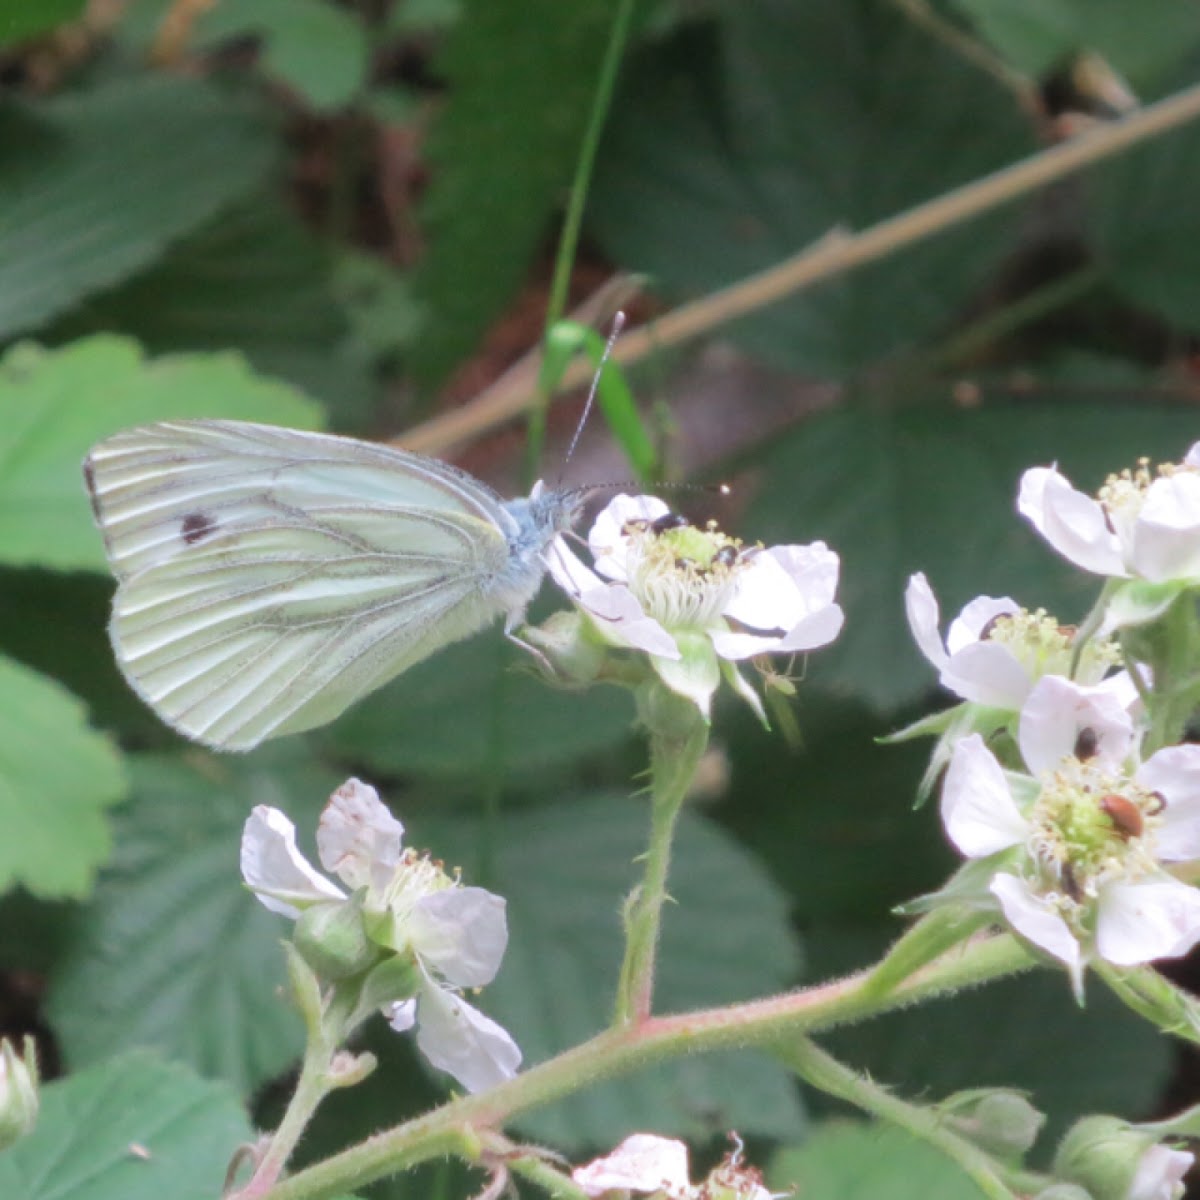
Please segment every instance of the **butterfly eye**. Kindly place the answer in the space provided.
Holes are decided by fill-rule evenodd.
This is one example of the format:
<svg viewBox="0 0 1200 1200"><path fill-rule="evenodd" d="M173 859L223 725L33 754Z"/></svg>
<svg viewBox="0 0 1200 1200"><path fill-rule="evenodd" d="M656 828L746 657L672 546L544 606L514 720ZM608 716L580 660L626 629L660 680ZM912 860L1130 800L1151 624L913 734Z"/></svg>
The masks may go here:
<svg viewBox="0 0 1200 1200"><path fill-rule="evenodd" d="M1085 761L1094 757L1098 751L1099 745L1099 737L1095 730L1088 725L1079 730L1074 747L1074 756L1081 761Z"/></svg>
<svg viewBox="0 0 1200 1200"><path fill-rule="evenodd" d="M691 523L681 514L668 512L651 522L649 530L656 535L660 535L674 529L686 527Z"/></svg>
<svg viewBox="0 0 1200 1200"><path fill-rule="evenodd" d="M216 521L208 515L202 512L191 512L184 516L181 523L181 534L185 542L189 545L195 544L215 531L217 527Z"/></svg>
<svg viewBox="0 0 1200 1200"><path fill-rule="evenodd" d="M1144 820L1141 810L1132 801L1118 794L1107 794L1100 799L1100 808L1109 818L1118 834L1124 839L1142 836L1144 829Z"/></svg>

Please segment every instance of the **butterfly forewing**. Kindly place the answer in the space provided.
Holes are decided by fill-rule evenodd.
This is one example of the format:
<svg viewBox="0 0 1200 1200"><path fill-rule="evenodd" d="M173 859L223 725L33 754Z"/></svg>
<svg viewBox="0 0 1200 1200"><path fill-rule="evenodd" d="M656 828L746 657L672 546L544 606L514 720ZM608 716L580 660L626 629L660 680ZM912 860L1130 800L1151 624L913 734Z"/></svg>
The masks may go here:
<svg viewBox="0 0 1200 1200"><path fill-rule="evenodd" d="M331 720L354 701L433 651L480 628L501 611L486 589L509 563L508 527L515 522L490 489L445 464L350 440L237 423L200 422L159 424L118 435L94 449L85 469L119 586L111 629L116 656L132 685L164 718L189 736L224 748L247 749L269 736L311 728Z"/></svg>

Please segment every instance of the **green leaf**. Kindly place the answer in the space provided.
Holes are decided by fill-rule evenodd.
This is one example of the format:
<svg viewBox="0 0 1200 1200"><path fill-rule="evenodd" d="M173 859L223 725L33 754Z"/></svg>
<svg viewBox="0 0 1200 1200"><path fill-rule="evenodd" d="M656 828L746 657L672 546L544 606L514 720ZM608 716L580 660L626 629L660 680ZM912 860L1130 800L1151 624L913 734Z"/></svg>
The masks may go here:
<svg viewBox="0 0 1200 1200"><path fill-rule="evenodd" d="M154 262L172 242L199 227L241 196L260 186L275 157L272 130L243 104L204 82L166 76L127 79L25 107L0 108L0 226L5 232L5 251L0 260L0 336L32 329L95 291L114 285Z"/></svg>
<svg viewBox="0 0 1200 1200"><path fill-rule="evenodd" d="M88 0L38 0L37 4L26 0L0 0L0 46L9 45L35 37L82 15Z"/></svg>
<svg viewBox="0 0 1200 1200"><path fill-rule="evenodd" d="M0 1156L0 1194L7 1200L209 1200L221 1193L226 1165L239 1144L252 1140L254 1133L236 1096L227 1087L198 1079L182 1065L160 1062L151 1055L137 1053L44 1087L39 1122L33 1133Z"/></svg>
<svg viewBox="0 0 1200 1200"><path fill-rule="evenodd" d="M362 416L375 396L364 355L354 355L349 348L349 324L334 294L333 269L328 252L296 217L275 200L255 196L173 247L158 263L116 289L100 294L65 316L51 331L55 344L102 330L133 335L152 354L202 350L240 350L259 372L278 377L323 400L345 425Z"/></svg>
<svg viewBox="0 0 1200 1200"><path fill-rule="evenodd" d="M731 774L729 794L737 800L723 807L722 820L767 864L775 879L791 894L793 910L804 924L822 920L880 920L898 903L939 886L957 863L945 844L935 805L914 813L913 803L921 773L932 747L922 743L883 747L874 741L889 723L835 692L806 681L799 685L798 722L804 738L801 752L787 754L748 713L731 713L720 725L727 740ZM898 937L902 926L891 926Z"/></svg>
<svg viewBox="0 0 1200 1200"><path fill-rule="evenodd" d="M327 745L340 757L367 764L380 774L481 776L494 781L514 772L528 774L569 766L584 757L607 751L627 738L633 723L633 705L628 693L614 687L596 687L584 692L565 692L532 675L518 652L495 630L442 650L351 710L330 729Z"/></svg>
<svg viewBox="0 0 1200 1200"><path fill-rule="evenodd" d="M528 0L514 5L488 0L463 0L461 17L449 34L439 67L451 86L448 100L431 133L427 153L434 173L425 208L429 247L417 276L417 294L430 310L426 333L415 346L412 368L427 385L440 381L467 353L521 284L571 177L605 47L613 0Z"/></svg>
<svg viewBox="0 0 1200 1200"><path fill-rule="evenodd" d="M4 749L0 772L0 892L18 882L39 897L80 897L89 892L95 873L110 853L110 833L103 810L120 799L126 790L121 758L113 744L88 726L85 707L58 683L9 659L0 656L0 744Z"/></svg>
<svg viewBox="0 0 1200 1200"><path fill-rule="evenodd" d="M91 444L123 427L166 418L235 417L310 428L319 422L318 409L287 386L255 376L237 354L178 356L147 363L135 342L100 335L51 352L26 343L12 348L0 361L0 409L6 416L0 432L0 561L18 565L43 565L61 569L105 569L102 540L93 525L79 467Z"/></svg>
<svg viewBox="0 0 1200 1200"><path fill-rule="evenodd" d="M1085 50L1096 52L1136 87L1155 92L1200 45L1200 11L1194 5L1172 0L1143 0L1134 7L1125 0L971 0L953 0L956 7L973 21L981 34L1015 67L1036 77Z"/></svg>
<svg viewBox="0 0 1200 1200"><path fill-rule="evenodd" d="M310 844L319 811L340 779L326 773L295 747L267 750L230 760L193 751L188 759L153 755L131 760L132 798L118 815L115 856L99 882L94 902L83 915L50 984L49 1011L67 1061L78 1068L130 1047L152 1047L184 1061L203 1074L224 1078L245 1094L280 1072L302 1049L301 1022L287 999L283 953L278 943L287 923L267 912L241 884L238 865L241 829L253 805L268 804L284 809L297 825L301 840Z"/></svg>
<svg viewBox="0 0 1200 1200"><path fill-rule="evenodd" d="M1200 185L1200 127L1194 124L1170 135L1146 142L1089 175L1089 222L1096 249L1113 287L1129 299L1167 318L1185 330L1200 331L1200 215L1191 199Z"/></svg>
<svg viewBox="0 0 1200 1200"><path fill-rule="evenodd" d="M866 0L798 4L785 0L747 0L724 8L720 25L688 29L636 65L610 125L592 199L591 229L623 267L653 274L671 296L685 298L712 291L788 257L839 229L859 230L1000 167L1034 149L1030 133L1009 92L895 11L895 6ZM754 353L806 373L843 373L908 346L938 330L977 288L1012 245L1014 215L1008 211L973 222L734 323L728 331Z"/></svg>
<svg viewBox="0 0 1200 1200"><path fill-rule="evenodd" d="M808 1200L929 1200L979 1200L982 1194L960 1168L934 1147L893 1126L883 1123L839 1121L822 1123L800 1148L782 1150L773 1157L766 1175L773 1193L787 1193L792 1191Z"/></svg>
<svg viewBox="0 0 1200 1200"><path fill-rule="evenodd" d="M621 951L618 906L637 877L634 861L644 849L650 812L646 806L615 796L578 797L552 807L507 812L501 826L503 841L492 848L492 872L486 880L470 879L470 863L479 857L480 826L422 824L422 839L450 861L466 864L470 882L483 882L507 899L511 943L499 977L484 996L488 1009L515 1035L528 1063L540 1062L605 1028L610 1020ZM655 1011L666 1012L717 1004L780 990L794 979L799 955L789 924L785 899L763 874L757 862L708 821L687 813L680 824L669 887L673 902L665 911ZM710 1136L735 1128L745 1134L794 1135L803 1120L790 1077L762 1056L723 1053L673 1064L588 1090L579 1096L519 1119L527 1134L565 1150L613 1144L630 1131L651 1128L664 1135ZM746 914L753 914L754 937L746 937Z"/></svg>
<svg viewBox="0 0 1200 1200"><path fill-rule="evenodd" d="M212 5L196 24L196 47L210 48L228 39L254 33L266 39L260 67L269 75L296 90L314 109L329 110L343 107L355 99L365 82L369 65L369 48L364 25L347 9L337 7L325 0L241 0L236 4Z"/></svg>
<svg viewBox="0 0 1200 1200"><path fill-rule="evenodd" d="M972 411L914 402L895 408L863 403L811 419L768 456L759 496L739 533L768 543L825 540L842 556L843 572L839 597L848 617L837 643L810 656L809 679L857 695L879 710L894 710L934 687L934 672L916 650L904 617L903 592L910 573L924 570L938 596L945 625L976 595L1010 596L1029 609L1044 607L1067 623L1081 618L1091 606L1101 582L1058 559L1014 509L1019 479L1025 468L1056 461L1077 487L1093 492L1107 476L1145 454L1158 461L1177 461L1195 439L1196 423L1189 411L1150 407L1144 400L1123 405L1091 401L1086 392L1073 388L1058 405L1050 388L1039 399L1011 405L992 400Z"/></svg>

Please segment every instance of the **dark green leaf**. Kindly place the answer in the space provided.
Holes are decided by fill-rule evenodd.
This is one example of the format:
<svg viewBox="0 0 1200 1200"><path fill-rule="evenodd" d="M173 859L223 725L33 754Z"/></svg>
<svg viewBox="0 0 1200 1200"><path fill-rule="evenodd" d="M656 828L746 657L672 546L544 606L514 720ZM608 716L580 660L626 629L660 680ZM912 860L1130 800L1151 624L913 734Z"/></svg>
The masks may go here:
<svg viewBox="0 0 1200 1200"><path fill-rule="evenodd" d="M617 745L628 736L633 720L633 704L627 693L614 687L597 687L585 692L563 692L531 674L519 653L496 630L442 650L351 710L329 731L329 744L335 753L389 775L426 774L501 779L507 774L540 772L567 765Z"/></svg>
<svg viewBox="0 0 1200 1200"><path fill-rule="evenodd" d="M150 77L124 79L80 94L66 94L36 106L0 108L0 226L5 232L5 249L0 261L0 336L32 329L98 290L116 284L155 261L172 242L201 226L232 202L260 186L275 157L271 130L243 104L208 84L181 77Z"/></svg>
<svg viewBox="0 0 1200 1200"><path fill-rule="evenodd" d="M199 1079L179 1064L167 1064L145 1053L109 1062L44 1088L39 1122L33 1133L0 1156L0 1194L7 1200L193 1200L211 1200L221 1192L227 1162L239 1145L252 1139L254 1133L236 1096L227 1087Z"/></svg>
<svg viewBox="0 0 1200 1200"><path fill-rule="evenodd" d="M1016 68L1037 77L1084 51L1094 51L1138 89L1156 90L1200 44L1200 8L1173 0L1143 0L1135 7L1126 0L995 0L953 0L956 7L971 18L985 38Z"/></svg>
<svg viewBox="0 0 1200 1200"><path fill-rule="evenodd" d="M786 0L747 0L728 6L717 32L689 30L639 63L610 124L592 203L591 227L623 266L657 276L666 291L681 298L705 293L769 266L839 229L859 230L1010 162L1033 148L1030 134L1009 93L898 13L895 6L870 0L799 4ZM808 373L849 371L935 332L987 276L1011 243L1013 219L1009 212L960 228L738 322L730 330L753 352Z"/></svg>
<svg viewBox="0 0 1200 1200"><path fill-rule="evenodd" d="M258 371L281 378L325 402L342 426L360 424L374 393L364 355L354 355L348 346L349 324L336 298L329 254L290 212L278 203L257 196L176 245L152 268L68 314L51 331L55 343L99 330L135 336L151 354L201 350L240 350ZM391 311L378 319L395 319Z"/></svg>
<svg viewBox="0 0 1200 1200"><path fill-rule="evenodd" d="M974 411L932 406L894 408L864 403L812 419L768 457L760 497L745 521L744 535L771 543L825 539L843 558L841 598L848 620L835 646L811 655L810 679L856 694L884 711L912 701L933 685L934 672L917 652L904 617L903 592L910 573L924 570L939 598L945 624L976 594L1008 595L1032 610L1043 606L1066 622L1081 619L1095 598L1100 581L1059 561L1014 508L1022 470L1055 461L1081 489L1094 492L1109 472L1123 468L1144 453L1159 461L1179 460L1196 436L1196 423L1190 411L1096 402L1078 390L1055 397L1043 391L1044 404L989 402Z"/></svg>
<svg viewBox="0 0 1200 1200"><path fill-rule="evenodd" d="M197 23L197 45L209 47L227 39L249 33L261 35L266 42L261 67L269 75L295 89L314 109L335 109L351 103L363 87L369 65L369 48L365 28L351 11L324 0L241 0L237 3L210 6Z"/></svg>
<svg viewBox="0 0 1200 1200"><path fill-rule="evenodd" d="M320 421L318 408L283 384L255 376L237 354L179 356L146 363L134 342L100 335L52 352L27 343L15 346L0 361L0 408L6 416L0 432L0 561L18 565L44 565L60 569L105 568L102 541L92 522L80 469L84 455L95 441L124 427L162 418L237 417L311 428Z"/></svg>
<svg viewBox="0 0 1200 1200"><path fill-rule="evenodd" d="M637 877L634 860L644 849L649 817L648 806L614 796L599 796L506 814L501 827L503 842L494 848L492 876L481 880L508 900L510 943L502 973L486 993L487 1008L513 1033L530 1063L541 1061L602 1030L609 1023L621 953L620 903ZM674 902L665 910L656 1011L674 1011L729 1002L779 990L791 981L798 967L797 947L788 924L786 901L748 854L704 819L685 813L676 843L669 889ZM803 1120L789 1076L759 1056L726 1054L687 1060L598 1087L520 1120L527 1132L562 1149L610 1145L633 1130L651 1128L662 1134L713 1136L734 1127L747 1135L794 1136ZM480 827L464 823L453 826L430 825L427 835L438 854L467 865L479 858ZM753 920L754 937L746 937L746 920Z"/></svg>
<svg viewBox="0 0 1200 1200"><path fill-rule="evenodd" d="M80 897L87 893L110 848L110 833L104 810L122 797L126 784L120 755L110 741L88 727L85 707L58 683L0 655L0 746L4 746L0 769L0 892L18 882L40 897Z"/></svg>
<svg viewBox="0 0 1200 1200"><path fill-rule="evenodd" d="M1200 331L1200 214L1192 199L1200 185L1200 127L1194 124L1170 135L1146 142L1112 161L1089 176L1090 222L1097 251L1114 287L1127 297L1191 331Z"/></svg>
<svg viewBox="0 0 1200 1200"><path fill-rule="evenodd" d="M415 348L414 369L428 383L438 382L471 350L489 322L517 290L571 178L614 11L612 0L528 0L516 5L489 0L464 0L462 16L450 33L440 65L451 86L448 101L431 134L428 151L434 171L426 212L430 246L417 278L417 294L429 309L426 332Z"/></svg>
<svg viewBox="0 0 1200 1200"><path fill-rule="evenodd" d="M130 1047L149 1046L183 1060L205 1075L227 1079L244 1094L281 1071L302 1049L300 1019L288 1004L281 939L287 924L266 911L241 883L238 864L241 829L253 805L267 804L284 809L297 824L302 842L310 845L319 811L340 780L318 767L292 744L292 748L266 750L231 760L192 751L191 758L147 757L131 760L133 795L118 817L115 855L51 982L49 1010L67 1061L78 1068Z"/></svg>
<svg viewBox="0 0 1200 1200"><path fill-rule="evenodd" d="M891 1125L843 1121L823 1123L798 1149L785 1149L773 1157L767 1175L772 1192L794 1192L808 1200L935 1200L979 1200L982 1194L962 1171L936 1148Z"/></svg>
<svg viewBox="0 0 1200 1200"><path fill-rule="evenodd" d="M0 46L16 43L49 31L59 25L76 19L83 13L87 0L37 0L36 4L28 0L0 0Z"/></svg>

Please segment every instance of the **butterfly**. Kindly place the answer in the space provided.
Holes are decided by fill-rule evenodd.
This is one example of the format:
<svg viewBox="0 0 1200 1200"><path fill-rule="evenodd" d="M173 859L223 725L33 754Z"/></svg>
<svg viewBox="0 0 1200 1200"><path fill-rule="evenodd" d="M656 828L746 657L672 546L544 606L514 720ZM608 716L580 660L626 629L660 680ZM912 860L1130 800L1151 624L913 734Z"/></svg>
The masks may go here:
<svg viewBox="0 0 1200 1200"><path fill-rule="evenodd" d="M354 439L235 421L201 420L156 423L121 432L95 445L83 464L85 481L118 585L109 629L117 661L131 687L169 724L196 741L226 750L247 750L265 740L329 723L350 705L440 648L476 632L502 614L510 638L543 580L546 552L556 535L573 527L587 490L551 490L538 483L527 498L505 501L473 476L437 460Z"/></svg>

